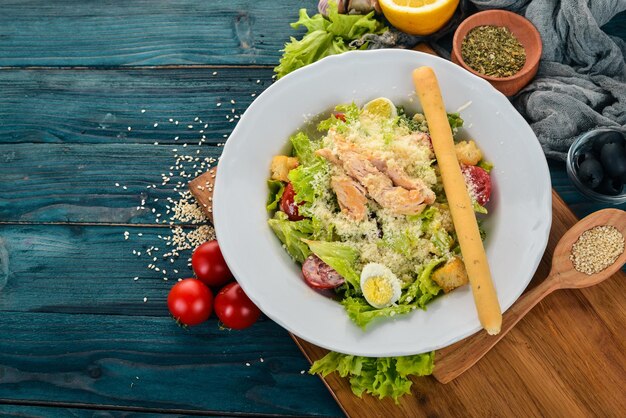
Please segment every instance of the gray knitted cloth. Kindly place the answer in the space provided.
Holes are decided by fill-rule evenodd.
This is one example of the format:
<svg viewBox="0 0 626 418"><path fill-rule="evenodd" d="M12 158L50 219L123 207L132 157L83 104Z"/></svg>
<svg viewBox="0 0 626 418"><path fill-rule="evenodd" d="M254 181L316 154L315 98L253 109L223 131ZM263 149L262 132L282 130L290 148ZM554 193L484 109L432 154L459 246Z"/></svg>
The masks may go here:
<svg viewBox="0 0 626 418"><path fill-rule="evenodd" d="M599 28L618 13L626 9L626 0L471 0L479 9L498 8L511 10L522 14L536 26L542 36L543 48L542 60L536 78L511 100L518 110L525 116L539 139L546 155L551 158L564 160L570 145L582 133L603 126L621 126L626 128L626 43L620 39L610 37Z"/></svg>

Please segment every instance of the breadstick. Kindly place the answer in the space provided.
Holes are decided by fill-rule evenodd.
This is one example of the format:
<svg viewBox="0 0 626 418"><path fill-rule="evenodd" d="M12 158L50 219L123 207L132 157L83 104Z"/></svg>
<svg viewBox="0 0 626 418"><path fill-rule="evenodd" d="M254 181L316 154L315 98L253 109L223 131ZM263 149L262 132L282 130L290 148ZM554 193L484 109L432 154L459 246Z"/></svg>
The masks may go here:
<svg viewBox="0 0 626 418"><path fill-rule="evenodd" d="M501 328L502 318L501 310L492 280L487 258L481 238L469 193L457 159L452 135L438 82L433 70L429 67L423 66L413 71L413 79L416 91L419 98L429 127L431 139L440 170L445 192L448 200L453 222L458 238L464 262L468 275L479 319L484 329L491 335L498 334Z"/></svg>

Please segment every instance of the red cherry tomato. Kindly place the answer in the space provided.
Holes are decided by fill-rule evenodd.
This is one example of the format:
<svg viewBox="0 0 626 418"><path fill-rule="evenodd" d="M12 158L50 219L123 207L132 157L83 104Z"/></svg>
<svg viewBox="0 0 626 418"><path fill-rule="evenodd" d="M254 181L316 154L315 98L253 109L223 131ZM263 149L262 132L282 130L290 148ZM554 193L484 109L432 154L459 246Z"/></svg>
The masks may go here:
<svg viewBox="0 0 626 418"><path fill-rule="evenodd" d="M248 297L238 283L234 282L223 287L215 297L215 310L216 314L220 320L226 327L234 329L243 329L249 327L257 321L261 313L259 309Z"/></svg>
<svg viewBox="0 0 626 418"><path fill-rule="evenodd" d="M337 119L342 120L340 121L346 122L346 118L344 113L340 112L336 112L338 113L334 113L334 117Z"/></svg>
<svg viewBox="0 0 626 418"><path fill-rule="evenodd" d="M212 240L204 243L197 247L192 256L192 267L196 277L208 286L220 286L227 282L233 277L223 257L217 241Z"/></svg>
<svg viewBox="0 0 626 418"><path fill-rule="evenodd" d="M283 212L287 214L289 221L299 221L305 218L299 214L298 206L295 202L295 191L291 183L288 183L285 188L282 197L281 196L280 208Z"/></svg>
<svg viewBox="0 0 626 418"><path fill-rule="evenodd" d="M211 290L200 281L196 279L190 278L176 283L171 289L168 295L167 302L170 313L180 322L185 325L190 326L197 325L207 320L211 314L213 302L213 296Z"/></svg>
<svg viewBox="0 0 626 418"><path fill-rule="evenodd" d="M461 170L463 174L470 193L476 199L477 203L483 206L489 201L492 188L490 176L488 172L482 168L477 166L462 166Z"/></svg>

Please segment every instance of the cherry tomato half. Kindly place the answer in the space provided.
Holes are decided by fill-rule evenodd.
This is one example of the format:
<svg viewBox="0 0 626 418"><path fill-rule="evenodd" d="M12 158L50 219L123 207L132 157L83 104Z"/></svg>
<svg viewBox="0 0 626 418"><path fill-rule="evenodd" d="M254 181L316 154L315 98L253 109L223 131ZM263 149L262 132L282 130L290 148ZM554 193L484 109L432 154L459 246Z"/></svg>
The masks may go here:
<svg viewBox="0 0 626 418"><path fill-rule="evenodd" d="M283 194L281 198L280 207L283 212L287 214L289 221L299 221L305 218L299 214L298 204L296 204L295 199L295 191L291 183L288 183L285 188Z"/></svg>
<svg viewBox="0 0 626 418"><path fill-rule="evenodd" d="M167 302L170 313L180 322L185 325L190 326L197 325L207 320L212 313L213 297L211 290L199 280L193 278L189 278L176 283L171 289L168 295Z"/></svg>
<svg viewBox="0 0 626 418"><path fill-rule="evenodd" d="M215 310L216 314L220 320L226 327L234 329L243 329L249 327L257 321L261 313L259 309L248 297L238 283L234 282L227 285L216 295L215 302Z"/></svg>
<svg viewBox="0 0 626 418"><path fill-rule="evenodd" d="M208 286L220 286L226 283L233 277L226 263L216 240L210 240L198 246L192 255L192 267L196 277Z"/></svg>
<svg viewBox="0 0 626 418"><path fill-rule="evenodd" d="M474 196L478 204L484 206L489 201L492 188L490 176L488 172L481 167L468 165L461 168L464 177L470 193Z"/></svg>
<svg viewBox="0 0 626 418"><path fill-rule="evenodd" d="M342 120L340 121L346 122L346 118L344 113L340 112L337 112L333 114L336 119Z"/></svg>

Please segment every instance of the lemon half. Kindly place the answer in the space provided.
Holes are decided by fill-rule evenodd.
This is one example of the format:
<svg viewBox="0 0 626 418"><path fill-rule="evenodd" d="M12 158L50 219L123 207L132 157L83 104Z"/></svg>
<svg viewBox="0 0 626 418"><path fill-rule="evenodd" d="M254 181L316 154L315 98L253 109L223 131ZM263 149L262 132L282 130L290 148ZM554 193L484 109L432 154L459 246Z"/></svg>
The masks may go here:
<svg viewBox="0 0 626 418"><path fill-rule="evenodd" d="M404 32L415 35L429 35L441 29L451 18L458 5L459 0L378 0L384 15L392 25Z"/></svg>

